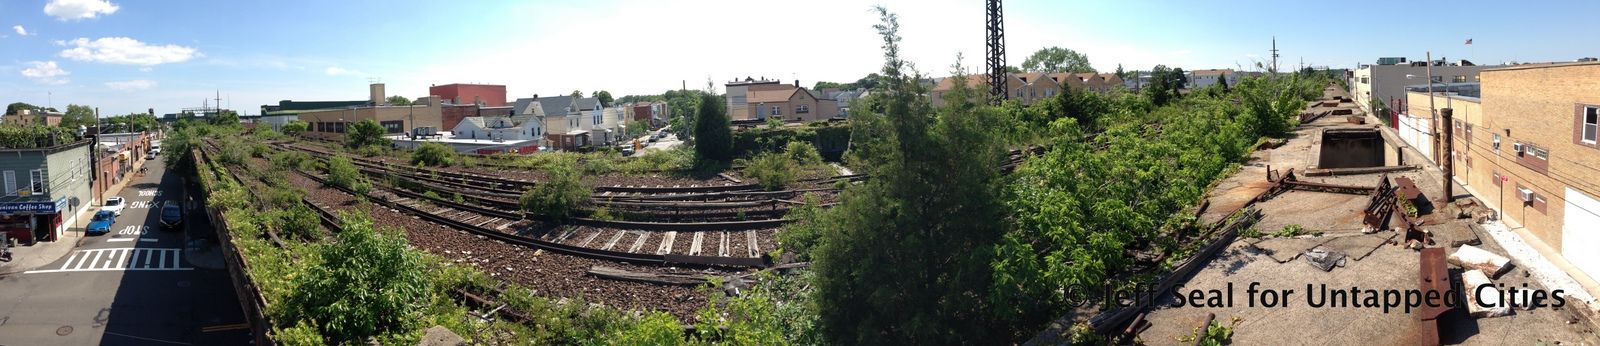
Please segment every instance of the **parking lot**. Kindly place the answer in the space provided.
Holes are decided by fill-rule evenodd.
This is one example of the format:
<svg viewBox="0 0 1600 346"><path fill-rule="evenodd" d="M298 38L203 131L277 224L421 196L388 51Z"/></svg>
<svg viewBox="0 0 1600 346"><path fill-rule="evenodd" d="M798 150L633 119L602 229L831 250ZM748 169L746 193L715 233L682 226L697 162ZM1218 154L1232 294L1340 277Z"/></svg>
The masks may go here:
<svg viewBox="0 0 1600 346"><path fill-rule="evenodd" d="M184 229L163 230L159 220L161 203L182 200L181 183L177 174L167 174L158 159L145 163L147 175L138 177L118 194L126 200L125 208L106 234L79 237L80 233L73 233L64 241L78 242L78 246L56 261L22 272L0 277L0 345L167 344L246 344L250 338L226 270L197 268L185 249L187 237ZM185 205L186 210L196 206Z"/></svg>

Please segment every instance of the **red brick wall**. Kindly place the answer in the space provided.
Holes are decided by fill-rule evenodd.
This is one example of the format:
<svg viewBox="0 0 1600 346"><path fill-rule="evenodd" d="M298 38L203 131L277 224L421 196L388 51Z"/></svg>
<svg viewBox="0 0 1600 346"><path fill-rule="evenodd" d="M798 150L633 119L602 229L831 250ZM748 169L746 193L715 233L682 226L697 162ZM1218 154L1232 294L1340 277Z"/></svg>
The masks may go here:
<svg viewBox="0 0 1600 346"><path fill-rule="evenodd" d="M488 107L499 107L506 106L506 87L502 85L449 84L429 87L429 94L439 96L443 99L460 104L471 104L479 97Z"/></svg>
<svg viewBox="0 0 1600 346"><path fill-rule="evenodd" d="M478 116L478 107L474 105L466 105L464 106L459 105L455 106L443 106L441 109L441 118L442 128L438 129L440 131L452 131L465 117Z"/></svg>
<svg viewBox="0 0 1600 346"><path fill-rule="evenodd" d="M639 105L633 107L634 116L633 121L648 121L652 117L651 110L651 106L647 104L645 105Z"/></svg>

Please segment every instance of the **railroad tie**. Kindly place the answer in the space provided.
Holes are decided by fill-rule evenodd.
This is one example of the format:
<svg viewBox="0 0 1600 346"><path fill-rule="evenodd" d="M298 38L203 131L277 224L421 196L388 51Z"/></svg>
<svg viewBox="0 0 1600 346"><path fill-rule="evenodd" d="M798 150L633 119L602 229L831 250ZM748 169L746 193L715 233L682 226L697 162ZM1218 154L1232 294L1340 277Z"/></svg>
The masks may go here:
<svg viewBox="0 0 1600 346"><path fill-rule="evenodd" d="M626 233L622 231L617 231L615 235L611 238L603 248L603 250L609 250L613 248L621 239Z"/></svg>
<svg viewBox="0 0 1600 346"><path fill-rule="evenodd" d="M746 233L747 238L748 256L752 258L760 257L760 250L758 245L755 231L751 230L747 230L743 232Z"/></svg>
<svg viewBox="0 0 1600 346"><path fill-rule="evenodd" d="M694 232L693 240L689 251L689 255L693 255L697 256L702 253L701 248L704 232Z"/></svg>
<svg viewBox="0 0 1600 346"><path fill-rule="evenodd" d="M673 248L673 244L675 240L677 231L669 231L665 233L664 232L662 241L656 250L656 254L661 255L670 254Z"/></svg>
<svg viewBox="0 0 1600 346"><path fill-rule="evenodd" d="M629 233L632 233L638 235L635 241L630 248L628 252L638 253L640 248L641 248L649 237L651 233L647 233L639 231L633 231Z"/></svg>
<svg viewBox="0 0 1600 346"><path fill-rule="evenodd" d="M718 248L718 255L722 257L729 257L729 248L728 250L729 237L728 233L725 231L720 232L721 241Z"/></svg>
<svg viewBox="0 0 1600 346"><path fill-rule="evenodd" d="M486 224L497 221L502 221L504 220L497 218L491 217L486 220L475 225L478 227L482 227Z"/></svg>
<svg viewBox="0 0 1600 346"><path fill-rule="evenodd" d="M595 232L589 234L579 245L581 247L588 247L589 244L602 233L598 230L593 231Z"/></svg>

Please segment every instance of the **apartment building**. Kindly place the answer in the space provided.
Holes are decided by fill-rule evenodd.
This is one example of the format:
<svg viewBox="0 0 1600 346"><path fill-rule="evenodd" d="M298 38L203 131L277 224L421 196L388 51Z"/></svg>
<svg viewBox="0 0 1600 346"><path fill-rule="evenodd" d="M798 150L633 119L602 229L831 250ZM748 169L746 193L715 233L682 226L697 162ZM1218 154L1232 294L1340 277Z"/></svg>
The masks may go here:
<svg viewBox="0 0 1600 346"><path fill-rule="evenodd" d="M1456 166L1454 176L1479 194L1478 198L1503 206L1504 218L1517 222L1554 253L1546 256L1563 258L1572 265L1569 274L1600 280L1600 253L1592 250L1600 241L1600 184L1594 177L1600 174L1600 116L1600 62L1528 65L1481 69L1482 83L1481 112L1474 111L1472 103L1436 95L1435 108L1452 107L1454 116L1449 128L1454 137L1452 149ZM1427 107L1425 95L1420 101L1413 97L1409 108Z"/></svg>
<svg viewBox="0 0 1600 346"><path fill-rule="evenodd" d="M1196 89L1208 87L1224 81L1230 86L1238 85L1240 75L1236 73L1231 69L1206 69L1202 70L1195 70L1187 72L1188 84L1185 88Z"/></svg>
<svg viewBox="0 0 1600 346"><path fill-rule="evenodd" d="M76 142L43 148L10 149L0 148L0 174L4 188L0 192L0 241L10 238L29 243L40 240L51 241L62 239L67 228L76 223L79 217L88 217L93 209L94 197L91 187L93 179L91 163L93 147L88 139Z"/></svg>

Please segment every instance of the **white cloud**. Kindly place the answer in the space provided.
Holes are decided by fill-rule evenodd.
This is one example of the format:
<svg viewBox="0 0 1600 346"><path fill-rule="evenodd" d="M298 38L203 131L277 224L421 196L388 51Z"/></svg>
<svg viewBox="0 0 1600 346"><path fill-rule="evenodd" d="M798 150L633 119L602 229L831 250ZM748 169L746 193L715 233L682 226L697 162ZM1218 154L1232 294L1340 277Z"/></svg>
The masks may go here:
<svg viewBox="0 0 1600 346"><path fill-rule="evenodd" d="M62 21L88 19L92 19L98 16L111 14L116 12L120 7L106 0L52 0L43 7L45 13Z"/></svg>
<svg viewBox="0 0 1600 346"><path fill-rule="evenodd" d="M13 28L16 33L21 36L27 36L32 35L21 25L14 25Z"/></svg>
<svg viewBox="0 0 1600 346"><path fill-rule="evenodd" d="M93 40L85 38L79 38L69 41L58 41L57 45L74 46L59 53L61 57L77 60L104 63L142 65L148 66L166 63L174 63L183 62L202 55L194 48L175 45L151 45L126 37L105 37Z"/></svg>
<svg viewBox="0 0 1600 346"><path fill-rule="evenodd" d="M153 70L151 67L142 67L138 69L141 72L149 72Z"/></svg>
<svg viewBox="0 0 1600 346"><path fill-rule="evenodd" d="M65 77L71 73L60 68L55 61L32 61L27 63L30 67L26 68L21 71L22 75L41 84L54 85L61 85L70 82Z"/></svg>
<svg viewBox="0 0 1600 346"><path fill-rule="evenodd" d="M352 75L362 73L359 71L345 69L337 66L330 66L325 69L324 72L326 75L333 76Z"/></svg>
<svg viewBox="0 0 1600 346"><path fill-rule="evenodd" d="M123 91L130 91L147 90L157 86L157 82L149 80L131 80L127 81L107 82L103 84L112 89Z"/></svg>

